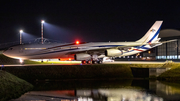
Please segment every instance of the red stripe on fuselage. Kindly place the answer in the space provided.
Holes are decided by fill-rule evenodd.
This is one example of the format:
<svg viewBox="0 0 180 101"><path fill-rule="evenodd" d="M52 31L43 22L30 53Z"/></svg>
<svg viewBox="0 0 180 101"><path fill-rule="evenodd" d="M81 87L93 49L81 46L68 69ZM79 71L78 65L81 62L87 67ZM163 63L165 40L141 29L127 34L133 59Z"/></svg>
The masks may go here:
<svg viewBox="0 0 180 101"><path fill-rule="evenodd" d="M144 51L142 50L136 49L132 49L138 51Z"/></svg>

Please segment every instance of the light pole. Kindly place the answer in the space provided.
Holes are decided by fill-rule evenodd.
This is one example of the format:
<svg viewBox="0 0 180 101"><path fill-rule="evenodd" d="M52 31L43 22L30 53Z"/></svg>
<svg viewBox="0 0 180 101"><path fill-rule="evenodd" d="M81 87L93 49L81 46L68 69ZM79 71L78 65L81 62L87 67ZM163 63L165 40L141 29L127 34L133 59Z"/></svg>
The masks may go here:
<svg viewBox="0 0 180 101"><path fill-rule="evenodd" d="M22 36L23 30L18 31L20 32L20 44L22 44Z"/></svg>
<svg viewBox="0 0 180 101"><path fill-rule="evenodd" d="M42 20L41 21L41 41L43 45L43 23L46 21Z"/></svg>

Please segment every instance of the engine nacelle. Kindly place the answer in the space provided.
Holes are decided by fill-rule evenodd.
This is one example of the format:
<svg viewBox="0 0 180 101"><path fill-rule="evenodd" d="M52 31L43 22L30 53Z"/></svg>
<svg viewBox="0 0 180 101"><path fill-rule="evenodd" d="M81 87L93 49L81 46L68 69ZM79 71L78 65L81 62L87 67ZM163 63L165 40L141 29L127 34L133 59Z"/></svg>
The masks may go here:
<svg viewBox="0 0 180 101"><path fill-rule="evenodd" d="M111 57L118 56L122 55L123 54L122 50L116 49L107 49L105 52L105 56Z"/></svg>
<svg viewBox="0 0 180 101"><path fill-rule="evenodd" d="M74 55L74 59L77 60L81 61L82 60L87 60L91 59L91 55L85 53L82 53Z"/></svg>

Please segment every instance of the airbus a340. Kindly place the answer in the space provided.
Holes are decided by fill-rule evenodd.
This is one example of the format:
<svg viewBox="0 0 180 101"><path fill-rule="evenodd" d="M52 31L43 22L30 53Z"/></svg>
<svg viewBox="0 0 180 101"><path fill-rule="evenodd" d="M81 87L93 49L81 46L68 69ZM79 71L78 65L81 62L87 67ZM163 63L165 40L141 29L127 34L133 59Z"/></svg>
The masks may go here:
<svg viewBox="0 0 180 101"><path fill-rule="evenodd" d="M103 58L106 57L112 57L127 56L139 53L145 51L162 44L162 42L159 42L160 38L158 38L161 26L163 21L156 21L153 25L142 38L134 42L79 42L62 44L62 43L41 44L24 44L12 47L11 47L7 50L3 52L3 54L9 57L18 59L22 60L29 59L57 59L62 60L60 59L68 58L80 61L82 61L82 63L102 63Z"/></svg>

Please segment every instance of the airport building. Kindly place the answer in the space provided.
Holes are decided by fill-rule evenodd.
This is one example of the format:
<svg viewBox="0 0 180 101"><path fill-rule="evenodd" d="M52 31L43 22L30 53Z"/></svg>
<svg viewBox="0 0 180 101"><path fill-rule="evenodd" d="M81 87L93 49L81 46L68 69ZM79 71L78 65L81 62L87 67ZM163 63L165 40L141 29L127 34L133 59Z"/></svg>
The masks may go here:
<svg viewBox="0 0 180 101"><path fill-rule="evenodd" d="M177 41L170 42L162 44L162 45L157 47L156 50L156 60L179 60L180 58L180 32L179 30L169 29L164 29L166 30L162 30L159 35L160 38L161 36L161 41L165 41L170 40L177 39Z"/></svg>

